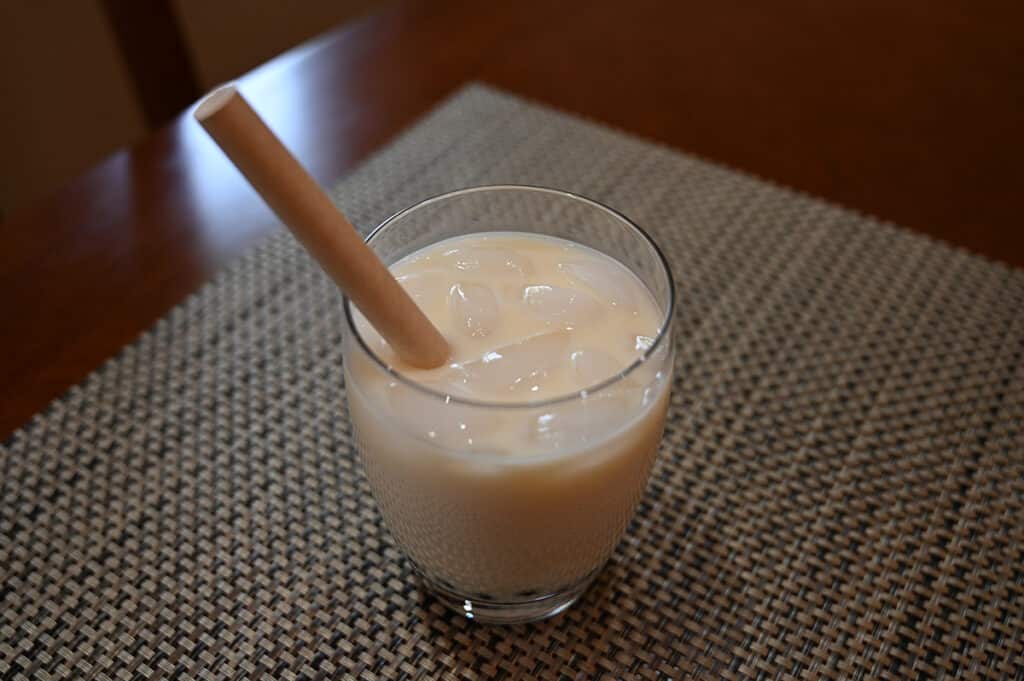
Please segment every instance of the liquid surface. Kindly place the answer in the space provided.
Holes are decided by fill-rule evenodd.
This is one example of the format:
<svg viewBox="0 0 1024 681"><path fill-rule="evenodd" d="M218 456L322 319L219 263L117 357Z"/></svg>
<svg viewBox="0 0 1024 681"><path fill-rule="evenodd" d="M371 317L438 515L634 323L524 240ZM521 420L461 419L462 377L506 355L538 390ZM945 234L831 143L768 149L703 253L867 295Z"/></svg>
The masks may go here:
<svg viewBox="0 0 1024 681"><path fill-rule="evenodd" d="M360 315L357 319L361 334L377 355L404 375L431 388L456 396L491 402L531 402L558 397L589 388L621 372L640 357L657 336L661 314L646 287L624 265L592 249L561 239L531 234L498 232L463 236L434 244L395 263L390 270L449 342L452 352L446 367L425 371L404 364Z"/></svg>

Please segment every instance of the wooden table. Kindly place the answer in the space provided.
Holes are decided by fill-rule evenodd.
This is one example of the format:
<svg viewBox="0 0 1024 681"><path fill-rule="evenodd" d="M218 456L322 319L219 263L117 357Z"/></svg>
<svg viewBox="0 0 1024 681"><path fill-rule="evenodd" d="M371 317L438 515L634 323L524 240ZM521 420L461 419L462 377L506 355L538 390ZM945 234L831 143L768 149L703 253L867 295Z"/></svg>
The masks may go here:
<svg viewBox="0 0 1024 681"><path fill-rule="evenodd" d="M332 182L459 86L477 79L885 218L1019 266L1024 264L1024 240L1019 213L1024 187L1024 5L1017 3L834 1L677 3L655 0L582 0L487 3L452 0L404 1L273 61L244 78L242 90L322 183ZM0 340L0 436L7 435L136 336L261 235L278 228L274 219L188 116L183 116L132 150L117 153L38 205L14 215L0 228L0 287L4 322Z"/></svg>

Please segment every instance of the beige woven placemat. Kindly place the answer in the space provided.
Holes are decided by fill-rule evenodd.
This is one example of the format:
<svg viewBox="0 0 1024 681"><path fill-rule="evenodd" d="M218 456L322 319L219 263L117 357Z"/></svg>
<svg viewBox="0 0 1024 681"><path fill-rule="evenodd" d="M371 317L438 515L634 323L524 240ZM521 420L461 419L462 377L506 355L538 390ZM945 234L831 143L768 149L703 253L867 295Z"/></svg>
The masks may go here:
<svg viewBox="0 0 1024 681"><path fill-rule="evenodd" d="M422 594L379 519L355 455L343 406L340 297L287 235L275 236L235 264L3 444L0 460L0 678L677 679L681 678L1024 679L1024 275L874 220L482 87L462 91L341 183L335 194L363 229L422 197L471 184L514 182L556 186L592 196L626 213L652 232L673 262L679 293L677 373L666 440L637 519L598 583L568 614L539 625L495 629L459 619Z"/></svg>

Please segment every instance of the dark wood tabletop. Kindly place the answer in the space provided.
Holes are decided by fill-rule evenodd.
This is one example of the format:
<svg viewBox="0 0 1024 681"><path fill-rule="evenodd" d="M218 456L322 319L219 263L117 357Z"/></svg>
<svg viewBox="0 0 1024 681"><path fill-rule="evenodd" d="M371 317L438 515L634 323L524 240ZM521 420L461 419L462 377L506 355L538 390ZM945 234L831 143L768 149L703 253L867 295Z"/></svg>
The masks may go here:
<svg viewBox="0 0 1024 681"><path fill-rule="evenodd" d="M1024 265L1020 211L1024 194L1024 3L867 0L685 3L656 0L582 0L485 3L459 0L403 0L257 69L242 80L242 90L318 180L328 185L461 85L474 79L583 115L938 237L1007 263ZM10 217L0 230L0 288L4 321L0 337L0 437L5 437L158 319L258 237L279 228L274 218L186 113L133 149L118 152L47 199Z"/></svg>

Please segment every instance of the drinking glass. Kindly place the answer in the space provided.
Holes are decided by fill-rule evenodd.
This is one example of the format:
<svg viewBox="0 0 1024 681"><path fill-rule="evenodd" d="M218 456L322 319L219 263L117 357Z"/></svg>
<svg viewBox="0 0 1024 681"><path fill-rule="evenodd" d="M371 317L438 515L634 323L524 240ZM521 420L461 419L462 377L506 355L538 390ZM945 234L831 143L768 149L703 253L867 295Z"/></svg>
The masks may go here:
<svg viewBox="0 0 1024 681"><path fill-rule="evenodd" d="M528 232L575 241L614 258L635 274L650 292L662 316L657 335L638 359L614 376L587 389L544 401L486 402L449 394L398 373L370 349L355 325L351 301L345 299L344 359L348 407L365 472L385 523L429 591L459 614L481 621L508 623L538 620L559 613L576 601L607 561L627 527L644 490L661 439L672 377L674 285L666 259L649 236L625 216L599 203L568 192L538 187L505 185L468 188L428 199L385 220L368 238L369 246L389 265L426 246L445 239L480 232ZM512 451L487 436L498 425L533 429L542 445L529 451Z"/></svg>

